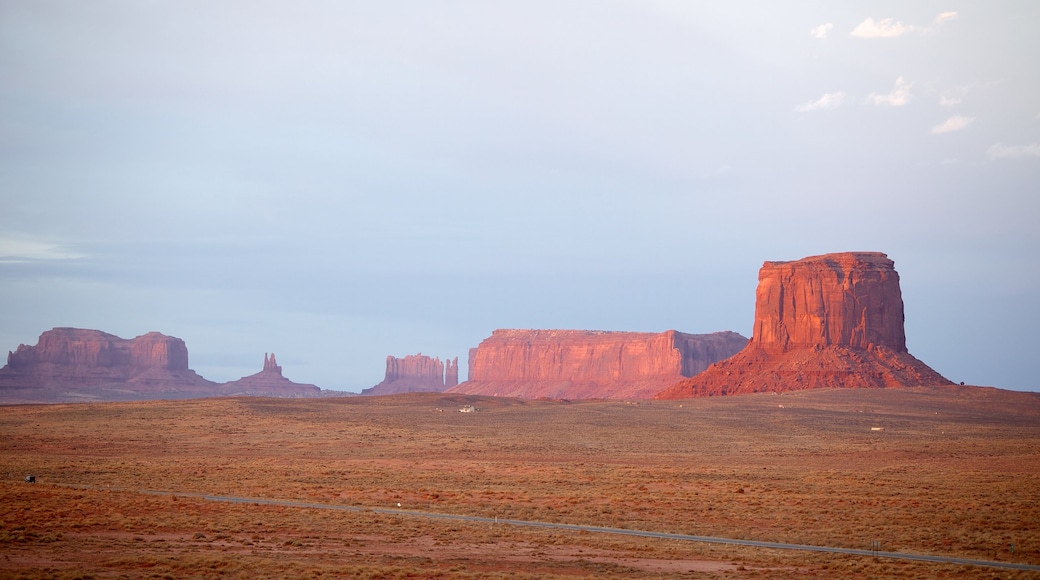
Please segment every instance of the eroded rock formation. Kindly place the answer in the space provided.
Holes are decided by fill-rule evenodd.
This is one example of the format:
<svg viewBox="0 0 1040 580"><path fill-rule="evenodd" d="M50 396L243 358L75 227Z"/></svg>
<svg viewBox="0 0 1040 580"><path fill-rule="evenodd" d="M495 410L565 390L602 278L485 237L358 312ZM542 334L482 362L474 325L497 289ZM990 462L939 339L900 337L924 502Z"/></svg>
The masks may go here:
<svg viewBox="0 0 1040 580"><path fill-rule="evenodd" d="M388 356L386 360L386 368L384 380L378 384L361 392L362 395L383 395L413 392L443 392L446 388L446 383L449 379L454 381L453 386L458 383L458 376L457 357L452 361L448 361L447 380L445 365L439 358L432 358L420 353L415 355L408 355L402 358Z"/></svg>
<svg viewBox="0 0 1040 580"><path fill-rule="evenodd" d="M296 383L284 377L282 373L282 367L276 363L275 355L265 353L263 369L258 373L221 385L220 389L221 395L236 396L255 396L288 398L321 396L321 389L315 385Z"/></svg>
<svg viewBox="0 0 1040 580"><path fill-rule="evenodd" d="M712 363L737 353L747 343L747 339L733 332L694 335L673 331L654 333L563 330L496 330L471 353L469 379L448 392L530 398L647 398L683 378L695 375Z"/></svg>
<svg viewBox="0 0 1040 580"><path fill-rule="evenodd" d="M451 388L459 384L459 380L458 357L454 357L454 358L445 362L445 377L444 384L445 388Z"/></svg>
<svg viewBox="0 0 1040 580"><path fill-rule="evenodd" d="M891 260L885 254L874 252L850 252L816 256L789 262L765 262L760 271L757 291L753 337L742 351L733 357L715 364L699 375L682 381L660 394L657 398L678 398L829 387L889 387L951 384L948 380L907 352L904 330L904 314L898 275Z"/></svg>
<svg viewBox="0 0 1040 580"><path fill-rule="evenodd" d="M194 395L213 391L217 384L203 378L188 368L187 348L181 339L152 332L129 340L96 330L68 328L56 328L42 333L36 346L22 345L8 355L7 365L0 370L0 389L9 395L16 392L38 400L88 400L104 396L99 393L107 392L114 398L131 397L135 394Z"/></svg>

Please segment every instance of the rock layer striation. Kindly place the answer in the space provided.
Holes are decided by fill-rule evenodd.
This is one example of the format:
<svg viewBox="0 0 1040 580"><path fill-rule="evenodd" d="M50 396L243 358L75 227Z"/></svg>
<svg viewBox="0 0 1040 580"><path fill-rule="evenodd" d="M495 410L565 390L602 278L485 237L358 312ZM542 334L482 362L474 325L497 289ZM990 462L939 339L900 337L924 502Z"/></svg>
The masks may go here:
<svg viewBox="0 0 1040 580"><path fill-rule="evenodd" d="M895 387L951 384L948 380L907 352L904 328L904 313L898 275L891 260L881 252L849 252L816 256L788 262L765 262L760 271L757 289L753 337L742 351L731 358L718 362L699 375L682 381L659 394L657 398L675 398L833 387Z"/></svg>
<svg viewBox="0 0 1040 580"><path fill-rule="evenodd" d="M693 335L672 330L660 333L560 330L496 330L471 353L469 379L448 392L528 398L582 399L587 398L647 398L683 378L695 375L712 363L734 354L747 343L747 339L733 332Z"/></svg>
<svg viewBox="0 0 1040 580"><path fill-rule="evenodd" d="M392 356L387 356L384 380L378 384L361 392L362 395L383 395L413 392L443 392L446 388L458 385L458 358L450 359L445 362L419 353L399 358Z"/></svg>
<svg viewBox="0 0 1040 580"><path fill-rule="evenodd" d="M126 339L96 330L68 328L56 328L42 333L36 346L22 345L8 354L7 365L0 370L0 389L8 395L15 393L45 400L60 394L71 400L97 398L107 391L111 398L131 397L135 394L160 395L196 395L213 391L218 385L201 377L188 367L188 352L183 340L153 332L131 339Z"/></svg>

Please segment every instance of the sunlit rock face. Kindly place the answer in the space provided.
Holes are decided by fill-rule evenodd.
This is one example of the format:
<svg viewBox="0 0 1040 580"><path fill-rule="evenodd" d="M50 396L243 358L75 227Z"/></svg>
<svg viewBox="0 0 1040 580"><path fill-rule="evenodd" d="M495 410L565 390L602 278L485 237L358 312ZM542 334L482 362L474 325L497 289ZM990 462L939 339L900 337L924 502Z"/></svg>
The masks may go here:
<svg viewBox="0 0 1040 580"><path fill-rule="evenodd" d="M471 353L469 379L448 392L530 398L586 399L649 398L667 386L702 371L710 364L737 353L748 341L733 331L696 335L672 331L653 333L567 330L496 330Z"/></svg>
<svg viewBox="0 0 1040 580"><path fill-rule="evenodd" d="M754 335L745 348L732 358L716 363L703 373L679 383L659 394L658 399L834 387L896 387L949 384L948 380L907 352L904 328L904 314L898 275L891 260L884 254L876 252L849 252L815 256L792 262L765 262L760 271L756 299Z"/></svg>
<svg viewBox="0 0 1040 580"><path fill-rule="evenodd" d="M386 369L383 382L362 391L361 395L385 395L412 392L441 392L458 384L458 361L457 357L444 363L438 358L433 358L420 354L408 355L402 358L388 356L386 360Z"/></svg>
<svg viewBox="0 0 1040 580"><path fill-rule="evenodd" d="M198 393L213 389L217 384L204 379L188 368L188 352L183 340L153 332L131 339L126 339L96 330L69 328L55 328L42 334L35 346L21 345L8 355L7 365L0 372L0 388L50 390L61 391L100 388L121 389L128 392L153 393Z"/></svg>

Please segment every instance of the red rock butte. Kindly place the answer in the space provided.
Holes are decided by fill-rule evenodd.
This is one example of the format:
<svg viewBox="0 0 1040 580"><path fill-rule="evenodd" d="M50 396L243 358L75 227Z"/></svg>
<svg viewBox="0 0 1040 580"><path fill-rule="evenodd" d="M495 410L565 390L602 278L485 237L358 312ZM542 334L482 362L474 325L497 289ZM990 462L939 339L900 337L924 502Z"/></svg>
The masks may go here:
<svg viewBox="0 0 1040 580"><path fill-rule="evenodd" d="M732 355L745 346L747 339L734 332L721 332L709 334L687 334L672 330L660 333L565 330L496 330L471 353L469 379L447 392L527 398L586 399L648 398L685 377L693 376L714 362Z"/></svg>
<svg viewBox="0 0 1040 580"><path fill-rule="evenodd" d="M408 355L402 358L387 355L384 381L361 392L362 395L384 395L415 392L441 392L458 384L458 357L443 362L438 358L433 358L420 354Z"/></svg>
<svg viewBox="0 0 1040 580"><path fill-rule="evenodd" d="M183 340L153 332L129 340L96 330L69 328L55 328L42 334L36 346L21 345L8 355L7 365L0 370L0 387L6 395L16 394L46 400L58 394L91 398L91 390L125 393L201 395L213 391L217 384L203 378L188 368L188 352Z"/></svg>
<svg viewBox="0 0 1040 580"><path fill-rule="evenodd" d="M263 369L259 372L221 385L220 394L230 396L256 396L286 398L313 397L320 396L321 390L317 385L296 383L283 376L281 366L277 364L274 352L269 355L265 352Z"/></svg>
<svg viewBox="0 0 1040 580"><path fill-rule="evenodd" d="M207 380L188 368L188 351L183 339L152 332L129 340L97 330L69 328L55 328L42 333L36 346L21 345L8 355L8 363L0 371L0 402L19 403L171 399L241 395L275 397L303 397L334 396L314 385L295 383L282 376L282 367L277 364L274 354L265 357L263 371L239 380L221 384Z"/></svg>
<svg viewBox="0 0 1040 580"><path fill-rule="evenodd" d="M908 353L905 339L903 302L894 263L885 254L876 252L849 252L815 256L788 262L765 262L759 273L753 337L742 351L730 358L714 364L701 374L684 380L660 393L657 398L667 399L832 387L897 387L947 385L951 382Z"/></svg>

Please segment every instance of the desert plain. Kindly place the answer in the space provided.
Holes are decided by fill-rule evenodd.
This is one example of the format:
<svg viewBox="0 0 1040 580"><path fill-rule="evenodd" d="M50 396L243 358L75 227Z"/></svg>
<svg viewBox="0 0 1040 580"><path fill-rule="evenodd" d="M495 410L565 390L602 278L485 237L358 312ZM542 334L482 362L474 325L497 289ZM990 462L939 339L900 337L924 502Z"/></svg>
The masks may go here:
<svg viewBox="0 0 1040 580"><path fill-rule="evenodd" d="M951 385L943 388L818 390L667 401L546 401L432 393L326 399L218 398L170 401L2 406L0 414L0 577L23 578L533 578L537 577L920 578L1033 578L1040 572L857 555L751 547L509 524L507 519L801 544L1040 565L1040 394ZM430 517L426 514L480 516L490 520L468 521ZM203 497L242 498L235 503Z"/></svg>

